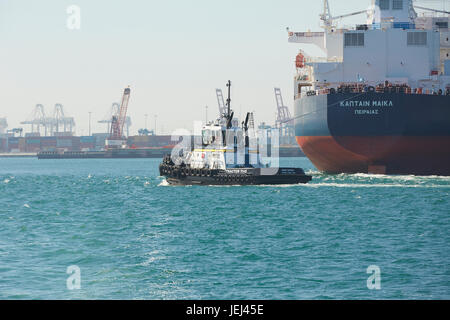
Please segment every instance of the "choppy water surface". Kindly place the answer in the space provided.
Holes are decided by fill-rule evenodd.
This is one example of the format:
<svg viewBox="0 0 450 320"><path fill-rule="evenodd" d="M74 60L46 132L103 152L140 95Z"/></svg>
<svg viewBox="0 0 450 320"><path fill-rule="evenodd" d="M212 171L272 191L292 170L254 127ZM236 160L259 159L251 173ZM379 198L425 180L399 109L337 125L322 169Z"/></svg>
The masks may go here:
<svg viewBox="0 0 450 320"><path fill-rule="evenodd" d="M317 172L307 159L283 159L284 165L303 167L314 176L313 183L306 185L270 187L168 187L158 175L158 160L43 160L25 159L0 159L0 298L7 299L348 299L450 299L450 178L436 177L355 175L325 175ZM368 290L366 269L372 264L381 268L381 290ZM81 271L81 290L67 290L67 267L77 265Z"/></svg>

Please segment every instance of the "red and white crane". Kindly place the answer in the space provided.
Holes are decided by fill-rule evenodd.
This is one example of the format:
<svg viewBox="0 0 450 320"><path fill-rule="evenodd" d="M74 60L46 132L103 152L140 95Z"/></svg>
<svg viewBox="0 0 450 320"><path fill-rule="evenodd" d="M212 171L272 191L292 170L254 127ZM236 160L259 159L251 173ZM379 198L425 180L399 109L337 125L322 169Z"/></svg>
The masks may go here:
<svg viewBox="0 0 450 320"><path fill-rule="evenodd" d="M124 91L121 104L118 113L113 115L111 123L110 136L106 143L106 148L121 148L126 146L126 139L123 132L127 117L127 112L129 100L130 98L131 90L128 86Z"/></svg>

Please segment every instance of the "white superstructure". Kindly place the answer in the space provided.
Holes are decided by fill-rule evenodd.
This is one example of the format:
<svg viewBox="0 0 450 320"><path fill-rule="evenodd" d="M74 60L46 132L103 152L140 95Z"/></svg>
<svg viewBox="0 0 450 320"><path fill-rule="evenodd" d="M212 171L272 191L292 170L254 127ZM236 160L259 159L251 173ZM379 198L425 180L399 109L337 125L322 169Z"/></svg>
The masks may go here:
<svg viewBox="0 0 450 320"><path fill-rule="evenodd" d="M305 92L338 87L343 84L356 83L363 83L369 86L376 86L387 81L393 84L406 85L412 88L420 88L430 92L450 89L450 34L449 30L450 18L448 12L434 10L433 14L419 16L414 7L412 0L372 0L370 8L366 11L338 17L332 17L327 0L324 0L324 14L320 15L324 23L324 32L289 32L289 43L314 44L324 52L325 57L321 58L312 57L301 50L297 60L297 71L295 90L296 96ZM334 21L347 16L363 13L367 15L367 24L359 25L354 28L338 28Z"/></svg>

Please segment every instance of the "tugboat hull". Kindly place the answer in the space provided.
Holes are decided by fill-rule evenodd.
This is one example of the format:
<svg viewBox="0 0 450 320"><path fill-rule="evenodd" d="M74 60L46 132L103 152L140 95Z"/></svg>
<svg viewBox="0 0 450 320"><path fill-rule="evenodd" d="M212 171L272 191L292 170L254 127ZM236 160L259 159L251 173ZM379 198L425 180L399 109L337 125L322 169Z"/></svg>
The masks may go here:
<svg viewBox="0 0 450 320"><path fill-rule="evenodd" d="M160 169L160 174L165 177L170 185L202 185L207 186L230 185L275 185L298 184L304 184L311 181L312 177L305 174L303 170L298 168L260 169L249 168L222 170L211 170L191 169L161 164Z"/></svg>

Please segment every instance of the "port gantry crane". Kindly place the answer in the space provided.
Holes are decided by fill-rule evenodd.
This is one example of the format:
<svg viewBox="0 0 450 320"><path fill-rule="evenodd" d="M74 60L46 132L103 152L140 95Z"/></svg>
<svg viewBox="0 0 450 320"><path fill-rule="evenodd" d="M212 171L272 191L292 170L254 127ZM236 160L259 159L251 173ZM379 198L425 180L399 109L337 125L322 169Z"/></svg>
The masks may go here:
<svg viewBox="0 0 450 320"><path fill-rule="evenodd" d="M222 89L216 89L216 94L218 103L220 119L221 118L224 116L228 115L228 100L226 105L223 94ZM239 126L239 120L235 117L234 116L232 123L232 125L236 127Z"/></svg>
<svg viewBox="0 0 450 320"><path fill-rule="evenodd" d="M126 143L123 130L126 122L127 116L127 112L129 100L130 98L131 90L128 86L124 91L120 108L118 113L113 115L112 118L111 125L110 136L106 143L107 148L120 148L125 147Z"/></svg>
<svg viewBox="0 0 450 320"><path fill-rule="evenodd" d="M47 118L45 114L44 107L42 104L37 104L31 116L27 120L20 123L21 124L27 125L31 125L31 130L32 134L39 134L40 136L41 126L44 127L44 135L47 136L48 130L47 131L48 123Z"/></svg>
<svg viewBox="0 0 450 320"><path fill-rule="evenodd" d="M222 90L220 89L216 89L216 94L219 108L219 112L220 116L227 114L227 110L225 104Z"/></svg>
<svg viewBox="0 0 450 320"><path fill-rule="evenodd" d="M75 124L75 121L73 117L69 117L65 115L63 105L61 104L56 104L54 110L53 117L47 117L44 108L43 104L37 104L30 117L25 121L20 124L31 125L31 133L34 135L41 135L41 127L45 128L44 129L44 136L53 136L63 134L68 135L72 135ZM64 131L60 131L61 128Z"/></svg>
<svg viewBox="0 0 450 320"><path fill-rule="evenodd" d="M295 138L294 125L294 118L292 117L288 107L284 104L280 88L274 88L275 96L277 107L277 117L275 127L280 130L280 139L281 144L290 144L294 143Z"/></svg>
<svg viewBox="0 0 450 320"><path fill-rule="evenodd" d="M56 104L54 109L53 118L48 119L47 122L51 129L50 130L52 135L58 135L62 133L62 132L67 133L71 135L73 134L73 127L75 126L75 122L74 118L65 116L64 108L62 104ZM64 131L60 131L61 128Z"/></svg>

